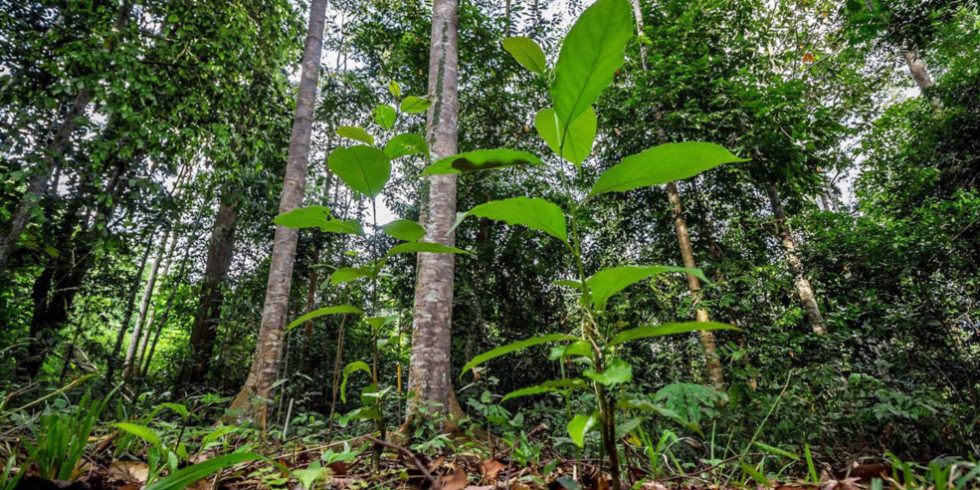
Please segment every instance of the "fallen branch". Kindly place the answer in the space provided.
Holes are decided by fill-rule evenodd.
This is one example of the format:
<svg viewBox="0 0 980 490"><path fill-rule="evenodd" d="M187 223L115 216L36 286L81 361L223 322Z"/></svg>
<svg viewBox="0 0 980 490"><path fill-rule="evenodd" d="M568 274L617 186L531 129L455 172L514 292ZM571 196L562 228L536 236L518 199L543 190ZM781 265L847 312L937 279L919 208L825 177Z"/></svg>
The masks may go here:
<svg viewBox="0 0 980 490"><path fill-rule="evenodd" d="M369 435L366 435L365 439L397 451L404 455L408 456L412 461L415 466L419 469L433 486L437 483L435 479L428 470L426 466L419 460L417 455L412 451L402 446L379 439Z"/></svg>

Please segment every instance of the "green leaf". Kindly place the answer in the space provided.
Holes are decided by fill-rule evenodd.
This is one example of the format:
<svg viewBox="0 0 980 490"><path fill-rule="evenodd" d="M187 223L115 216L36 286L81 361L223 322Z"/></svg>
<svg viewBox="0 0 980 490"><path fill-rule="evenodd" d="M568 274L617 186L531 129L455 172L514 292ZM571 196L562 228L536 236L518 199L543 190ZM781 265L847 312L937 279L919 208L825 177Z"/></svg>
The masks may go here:
<svg viewBox="0 0 980 490"><path fill-rule="evenodd" d="M552 342L578 340L579 337L562 334L550 334L548 335L534 337L520 341L514 342L491 350L477 356L464 365L461 371L460 378L467 372L473 368L489 360L534 346Z"/></svg>
<svg viewBox="0 0 980 490"><path fill-rule="evenodd" d="M431 103L427 99L415 96L408 96L400 103L400 110L404 113L424 113Z"/></svg>
<svg viewBox="0 0 980 490"><path fill-rule="evenodd" d="M275 223L290 228L318 228L322 231L327 232L354 234L359 235L363 234L360 223L356 220L339 220L331 217L328 209L324 206L309 206L302 208L298 208L286 213L281 214L272 221Z"/></svg>
<svg viewBox="0 0 980 490"><path fill-rule="evenodd" d="M700 434L702 429L697 424L686 419L677 412L661 405L656 404L649 400L637 398L631 399L622 399L617 404L617 408L622 408L638 410L649 412L672 420L676 423Z"/></svg>
<svg viewBox="0 0 980 490"><path fill-rule="evenodd" d="M428 155L428 147L424 138L418 134L412 133L402 133L390 139L386 144L384 148L384 153L391 159L395 159L415 154Z"/></svg>
<svg viewBox="0 0 980 490"><path fill-rule="evenodd" d="M351 126L341 126L336 129L336 134L343 137L363 142L373 146L374 143L374 137L368 133L363 128Z"/></svg>
<svg viewBox="0 0 980 490"><path fill-rule="evenodd" d="M501 400L501 403L514 398L552 392L564 392L571 389L586 389L587 387L584 381L578 378L567 378L565 379L547 381L543 383L529 387L524 388L513 391L505 395Z"/></svg>
<svg viewBox="0 0 980 490"><path fill-rule="evenodd" d="M328 467L321 466L320 461L316 460L305 469L295 469L291 471L291 475L299 481L304 489L313 489L315 484L318 480L325 479L332 475L332 470Z"/></svg>
<svg viewBox="0 0 980 490"><path fill-rule="evenodd" d="M402 93L401 88L397 81L392 80L388 84L388 88L393 97L400 98Z"/></svg>
<svg viewBox="0 0 980 490"><path fill-rule="evenodd" d="M565 218L560 206L541 198L516 197L507 199L491 201L474 207L467 212L464 216L476 216L505 222L510 225L523 225L535 230L543 231L567 244L567 232ZM458 219L457 224L462 221Z"/></svg>
<svg viewBox="0 0 980 490"><path fill-rule="evenodd" d="M723 147L712 143L694 142L682 142L659 145L638 154L627 157L620 163L606 170L600 177L590 192L590 196L608 192L622 192L684 179L726 163L744 162L749 160L736 157Z"/></svg>
<svg viewBox="0 0 980 490"><path fill-rule="evenodd" d="M351 305L338 305L336 306L326 307L318 309L303 315L287 325L286 330L290 330L303 323L309 320L323 316L337 314L363 314L362 310Z"/></svg>
<svg viewBox="0 0 980 490"><path fill-rule="evenodd" d="M346 404L346 386L349 376L356 371L364 371L370 378L371 372L369 367L364 361L355 361L344 367L342 383L340 388L341 396L341 400Z"/></svg>
<svg viewBox="0 0 980 490"><path fill-rule="evenodd" d="M597 272L587 280L592 303L598 311L605 310L608 299L628 286L654 275L672 272L677 272L691 274L708 282L700 269L669 266L621 266L601 270Z"/></svg>
<svg viewBox="0 0 980 490"><path fill-rule="evenodd" d="M381 226L381 229L388 235L400 240L412 242L420 239L424 237L425 231L423 227L413 220L403 219L399 219Z"/></svg>
<svg viewBox="0 0 980 490"><path fill-rule="evenodd" d="M113 426L138 437L148 442L158 449L162 450L163 446L161 438L156 432L149 428L141 425L127 422L120 422L112 424Z"/></svg>
<svg viewBox="0 0 980 490"><path fill-rule="evenodd" d="M331 153L328 162L329 167L347 186L372 198L376 197L381 191L389 179L391 172L391 165L389 157L383 152L373 147L362 145L347 148L338 148Z"/></svg>
<svg viewBox="0 0 980 490"><path fill-rule="evenodd" d="M398 317L398 315L389 315L387 316L381 316L365 318L367 322L372 328L373 331L377 331L382 327L395 321Z"/></svg>
<svg viewBox="0 0 980 490"><path fill-rule="evenodd" d="M623 63L626 44L633 34L633 18L632 9L628 0L599 0L583 12L571 29L563 42L555 68L555 77L550 87L550 92L561 127L569 128L574 120L596 101L603 90L608 86Z"/></svg>
<svg viewBox="0 0 980 490"><path fill-rule="evenodd" d="M186 418L190 414L186 406L178 403L165 402L159 405L160 408L166 408Z"/></svg>
<svg viewBox="0 0 980 490"><path fill-rule="evenodd" d="M740 465L743 471L747 474L758 484L764 487L768 487L772 486L772 482L755 468L752 466L744 462L740 461Z"/></svg>
<svg viewBox="0 0 980 490"><path fill-rule="evenodd" d="M715 322L674 322L658 325L642 326L621 332L613 337L608 345L613 346L629 341L640 339L656 337L696 331L709 330L741 330L733 326L727 324Z"/></svg>
<svg viewBox="0 0 980 490"><path fill-rule="evenodd" d="M472 255L470 252L453 247L431 242L410 242L397 245L387 252L386 257L402 253L415 253L419 252L434 253L460 253Z"/></svg>
<svg viewBox="0 0 980 490"><path fill-rule="evenodd" d="M391 105L383 104L376 107L372 112L372 116L374 121L385 130L388 130L392 128L397 117L397 112Z"/></svg>
<svg viewBox="0 0 980 490"><path fill-rule="evenodd" d="M337 285L356 280L362 278L371 277L374 272L372 268L366 267L355 268L347 267L342 267L334 271L329 278L332 284Z"/></svg>
<svg viewBox="0 0 980 490"><path fill-rule="evenodd" d="M424 170L420 175L453 174L460 174L484 170L506 168L521 165L544 165L543 161L531 153L503 148L478 150L461 153L440 159Z"/></svg>
<svg viewBox="0 0 980 490"><path fill-rule="evenodd" d="M574 119L567 129L560 125L554 109L549 108L540 110L535 117L535 127L542 138L554 152L566 160L578 166L591 154L597 130L597 120L595 112L590 105L584 112Z"/></svg>
<svg viewBox="0 0 980 490"><path fill-rule="evenodd" d="M503 39L502 44L504 49L510 53L523 67L532 72L539 74L543 74L547 68L545 56L544 52L538 44L530 38L517 36Z"/></svg>
<svg viewBox="0 0 980 490"><path fill-rule="evenodd" d="M216 457L184 468L162 479L156 481L146 486L144 490L182 490L197 481L207 477L218 471L242 462L267 459L260 455L248 452L239 452Z"/></svg>
<svg viewBox="0 0 980 490"><path fill-rule="evenodd" d="M595 412L594 414L586 415L576 414L573 418L567 425L568 432L573 442L580 448L584 448L584 440L585 434L599 421Z"/></svg>
<svg viewBox="0 0 980 490"><path fill-rule="evenodd" d="M602 373L597 373L591 369L587 369L582 373L586 376L603 385L609 386L629 382L632 378L632 366L624 360L618 359L613 359Z"/></svg>
<svg viewBox="0 0 980 490"><path fill-rule="evenodd" d="M779 456L796 461L800 460L799 456L791 452L766 444L759 441L754 441L753 445L762 450L771 454Z"/></svg>

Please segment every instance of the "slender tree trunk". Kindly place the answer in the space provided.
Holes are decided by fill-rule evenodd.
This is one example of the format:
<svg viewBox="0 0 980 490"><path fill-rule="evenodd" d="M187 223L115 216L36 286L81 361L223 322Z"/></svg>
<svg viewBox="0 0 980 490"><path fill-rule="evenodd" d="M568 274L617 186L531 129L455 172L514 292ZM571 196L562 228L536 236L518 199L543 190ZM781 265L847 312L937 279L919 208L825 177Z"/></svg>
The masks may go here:
<svg viewBox="0 0 980 490"><path fill-rule="evenodd" d="M282 339L298 235L298 230L276 225L275 235L263 313L252 363L246 382L231 405L232 409L241 410L247 417L256 421L265 429L267 418L267 404L256 399L269 399L277 368L282 352ZM311 136L323 35L326 0L311 0L308 29L303 57L301 74L283 189L279 209L280 213L288 212L302 205L311 141Z"/></svg>
<svg viewBox="0 0 980 490"><path fill-rule="evenodd" d="M179 286L184 278L191 247L188 245L185 249L184 254L180 261L180 265L178 270L171 285L171 289L162 315L159 320L151 345L143 363L141 377L145 378L148 373L149 367L160 336L168 321Z"/></svg>
<svg viewBox="0 0 980 490"><path fill-rule="evenodd" d="M107 384L111 385L117 367L119 354L135 308L135 303L148 258L152 249L152 231L141 258L139 268L132 280L132 285L129 290L128 295L128 300L113 347L113 349L107 362L107 372L106 376Z"/></svg>
<svg viewBox="0 0 980 490"><path fill-rule="evenodd" d="M908 46L908 42L904 42L902 48L903 54L911 74L914 80L922 92L935 84L928 71L917 50Z"/></svg>
<svg viewBox="0 0 980 490"><path fill-rule="evenodd" d="M408 388L418 396L411 404L417 407L422 403L430 405L431 413L448 411L450 404L450 361L454 266L454 254L418 253L417 278L414 305L412 345ZM458 0L434 0L429 68L429 99L433 102L428 111L427 135L433 155L437 159L455 154L457 150L458 103L457 92L458 55L457 50L458 26ZM424 214L425 240L451 246L456 242L450 229L455 219L456 207L456 175L435 175L428 178L427 191L421 196Z"/></svg>
<svg viewBox="0 0 980 490"><path fill-rule="evenodd" d="M156 324L156 315L157 309L156 305L151 302L150 310L144 324L143 330L144 334L139 343L138 354L133 365L133 375L139 375L149 344L150 338L150 334ZM171 286L173 282L170 276L170 269L172 265L178 239L178 234L173 232L162 270L158 275L159 280L157 281L161 294L164 287L163 280L170 279ZM158 291L154 291L155 296Z"/></svg>
<svg viewBox="0 0 980 490"><path fill-rule="evenodd" d="M693 248L690 240L676 183L672 182L667 185L667 190L669 201L672 207L672 214L684 266L690 268L697 268L693 252ZM712 386L719 391L724 391L724 380L723 371L717 351L715 338L712 331L700 331L700 338L705 356L705 360ZM701 299L701 284L698 278L689 274L688 279L689 290L692 296L693 303L696 307ZM706 309L698 307L696 311L696 320L701 323L710 321Z"/></svg>
<svg viewBox="0 0 980 490"><path fill-rule="evenodd" d="M136 323L132 332L123 365L122 370L122 374L124 378L128 379L134 374L133 369L144 327L154 290L158 272L166 250L166 246L171 230L168 229L165 233L156 257L152 263L148 278L147 278L142 297Z"/></svg>
<svg viewBox="0 0 980 490"><path fill-rule="evenodd" d="M797 244L790 231L777 189L775 185L769 183L767 190L775 218L776 225L792 271L797 290L813 332L818 335L824 335L826 331L824 320L816 300L810 281L805 275L800 257L796 250Z"/></svg>
<svg viewBox="0 0 980 490"><path fill-rule="evenodd" d="M335 360L332 373L330 410L328 418L328 431L331 429L333 424L339 386L341 379L341 372L343 368L343 347L345 328L347 315L342 315L341 321L338 328L336 349Z"/></svg>
<svg viewBox="0 0 980 490"><path fill-rule="evenodd" d="M181 379L184 384L194 381L201 382L208 373L216 339L216 332L220 317L223 300L223 287L233 258L235 233L237 218L236 207L238 203L237 198L223 197L217 211L209 244L199 303L190 338L190 345L193 356L191 362L184 367Z"/></svg>

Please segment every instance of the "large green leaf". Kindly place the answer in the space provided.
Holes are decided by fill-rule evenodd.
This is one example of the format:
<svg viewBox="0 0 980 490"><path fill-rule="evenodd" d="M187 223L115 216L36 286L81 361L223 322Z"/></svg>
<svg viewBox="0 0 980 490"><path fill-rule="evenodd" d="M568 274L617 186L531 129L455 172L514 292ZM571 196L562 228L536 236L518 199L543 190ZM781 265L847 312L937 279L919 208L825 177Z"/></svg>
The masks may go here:
<svg viewBox="0 0 980 490"><path fill-rule="evenodd" d="M383 104L376 107L372 112L372 116L374 121L385 130L388 130L392 128L397 117L397 112L391 105Z"/></svg>
<svg viewBox="0 0 980 490"><path fill-rule="evenodd" d="M427 143L423 137L414 133L402 133L391 138L385 145L384 152L391 159L395 159L415 154L428 155L428 150Z"/></svg>
<svg viewBox="0 0 980 490"><path fill-rule="evenodd" d="M586 369L583 373L585 376L601 384L608 386L629 382L632 378L632 366L624 360L618 359L613 359L602 373L598 373L590 369Z"/></svg>
<svg viewBox="0 0 980 490"><path fill-rule="evenodd" d="M598 421L598 417L596 413L593 413L589 415L576 414L573 418L567 425L568 432L573 442L580 448L584 448L584 439L585 435L591 428L595 426Z"/></svg>
<svg viewBox="0 0 980 490"><path fill-rule="evenodd" d="M156 432L149 428L142 425L126 422L113 423L112 426L134 435L148 442L160 450L163 447L161 438Z"/></svg>
<svg viewBox="0 0 980 490"><path fill-rule="evenodd" d="M383 152L373 147L364 145L358 145L347 148L338 148L330 154L328 162L329 167L347 186L372 198L379 194L389 179L391 171L391 165L389 157Z"/></svg>
<svg viewBox="0 0 980 490"><path fill-rule="evenodd" d="M654 275L671 272L680 272L694 275L708 282L700 269L669 266L621 266L601 270L597 272L587 280L592 303L598 311L604 310L609 298L629 286Z"/></svg>
<svg viewBox="0 0 980 490"><path fill-rule="evenodd" d="M633 15L629 0L598 0L583 12L571 29L563 42L555 69L555 77L550 87L550 92L561 127L569 128L572 122L598 99L599 95L609 84L623 63L626 44L633 34Z"/></svg>
<svg viewBox="0 0 980 490"><path fill-rule="evenodd" d="M412 242L423 238L425 231L423 227L413 220L403 219L399 219L381 226L381 229L388 235L400 240Z"/></svg>
<svg viewBox="0 0 980 490"><path fill-rule="evenodd" d="M565 217L560 207L553 203L541 198L516 197L507 199L492 201L476 206L468 211L464 216L457 220L457 226L465 216L482 217L505 222L511 225L523 225L536 230L542 231L567 243L567 233Z"/></svg>
<svg viewBox="0 0 980 490"><path fill-rule="evenodd" d="M495 149L476 150L457 154L438 160L423 171L421 175L450 174L459 174L477 171L504 168L522 165L545 165L539 158L531 153L503 148Z"/></svg>
<svg viewBox="0 0 980 490"><path fill-rule="evenodd" d="M504 49L510 53L523 67L534 73L543 74L547 67L544 53L540 46L529 37L513 37L505 38L502 42Z"/></svg>
<svg viewBox="0 0 980 490"><path fill-rule="evenodd" d="M723 147L712 143L694 142L682 142L659 145L638 154L627 157L620 163L608 169L601 175L589 195L595 195L608 192L623 192L635 189L689 178L705 171L726 163L743 162L747 160L735 156Z"/></svg>
<svg viewBox="0 0 980 490"><path fill-rule="evenodd" d="M267 460L267 458L251 452L238 452L216 457L184 468L162 479L156 481L146 486L144 490L183 490L195 482L207 477L218 471L242 462L260 460Z"/></svg>
<svg viewBox="0 0 980 490"><path fill-rule="evenodd" d="M374 137L368 133L363 128L351 126L341 126L336 129L336 134L342 137L352 139L366 143L369 145L374 145Z"/></svg>
<svg viewBox="0 0 980 490"><path fill-rule="evenodd" d="M550 342L578 340L578 337L562 334L550 334L531 338L501 346L486 352L475 357L471 360L462 368L460 378L467 372L473 368L489 360L534 346Z"/></svg>
<svg viewBox="0 0 980 490"><path fill-rule="evenodd" d="M370 277L374 274L374 269L366 266L357 268L347 267L339 268L332 273L329 278L332 284L337 285L363 278Z"/></svg>
<svg viewBox="0 0 980 490"><path fill-rule="evenodd" d="M501 403L514 398L552 392L564 392L573 389L584 389L588 387L583 380L578 378L567 378L565 379L547 381L540 384L516 390L505 395L501 400Z"/></svg>
<svg viewBox="0 0 980 490"><path fill-rule="evenodd" d="M410 242L400 244L390 249L386 256L389 257L396 254L405 253L415 253L419 252L434 253L456 253L471 254L471 252L453 247L431 242Z"/></svg>
<svg viewBox="0 0 980 490"><path fill-rule="evenodd" d="M336 306L326 307L318 309L303 315L287 325L286 330L290 330L303 323L309 320L323 316L337 314L363 314L362 310L351 305L338 305Z"/></svg>
<svg viewBox="0 0 980 490"><path fill-rule="evenodd" d="M408 96L400 103L400 110L405 113L421 113L426 111L430 104L430 103L427 99L415 96Z"/></svg>
<svg viewBox="0 0 980 490"><path fill-rule="evenodd" d="M629 341L640 339L706 330L741 330L736 327L727 324L715 322L674 322L658 325L642 326L621 332L613 337L609 345L614 346Z"/></svg>
<svg viewBox="0 0 980 490"><path fill-rule="evenodd" d="M344 367L342 383L340 387L341 399L346 404L346 385L350 375L357 371L364 371L371 377L371 371L368 365L362 361L355 361Z"/></svg>
<svg viewBox="0 0 980 490"><path fill-rule="evenodd" d="M538 112L535 118L535 126L539 134L553 151L566 160L579 166L591 153L597 130L597 120L595 112L590 105L584 112L574 119L566 132L564 127L560 125L554 110L550 108L544 109Z"/></svg>
<svg viewBox="0 0 980 490"><path fill-rule="evenodd" d="M618 402L616 407L621 408L639 410L653 413L660 416L671 419L675 422L696 432L701 433L701 429L697 423L689 421L676 411L664 406L655 403L649 399L635 398L623 399Z"/></svg>
<svg viewBox="0 0 980 490"><path fill-rule="evenodd" d="M281 214L273 220L274 223L289 228L319 228L321 231L328 232L354 234L358 235L363 234L360 223L355 220L341 220L331 217L328 209L324 206L309 206L302 208L298 208L286 213Z"/></svg>

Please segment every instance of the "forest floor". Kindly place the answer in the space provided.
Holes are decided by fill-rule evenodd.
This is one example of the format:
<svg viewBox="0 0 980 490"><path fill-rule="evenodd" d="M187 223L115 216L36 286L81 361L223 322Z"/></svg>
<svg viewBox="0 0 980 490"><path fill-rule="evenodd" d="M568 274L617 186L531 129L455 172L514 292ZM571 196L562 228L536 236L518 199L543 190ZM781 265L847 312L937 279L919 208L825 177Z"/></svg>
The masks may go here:
<svg viewBox="0 0 980 490"><path fill-rule="evenodd" d="M117 433L90 439L90 447L78 465L71 481L48 480L27 474L14 490L52 489L91 490L105 489L152 490L188 488L194 490L235 489L326 489L515 490L606 490L612 488L609 474L597 459L572 459L546 450L532 462L511 457L514 447L492 450L476 449L431 457L395 443L364 436L349 440L318 445L269 442L251 446L252 451L265 455L265 460L254 460L226 467L205 477L177 485L146 484L152 469L147 463L155 458L142 452L132 459L114 457L111 448ZM654 479L640 467L641 456L638 452L625 458L621 487L640 490L737 488L774 489L807 488L830 490L853 490L873 488L872 478L880 478L884 488L906 488L892 478L892 467L887 464L855 464L832 471L827 463L817 479L787 477L782 482L771 481L769 486L744 476L734 458L694 467L687 473L662 474ZM191 458L189 463L200 463L233 451L233 446L220 451L208 450ZM351 455L333 461L330 455ZM15 441L3 441L9 448ZM360 450L348 451L353 446L360 446ZM381 457L375 461L375 448Z"/></svg>

